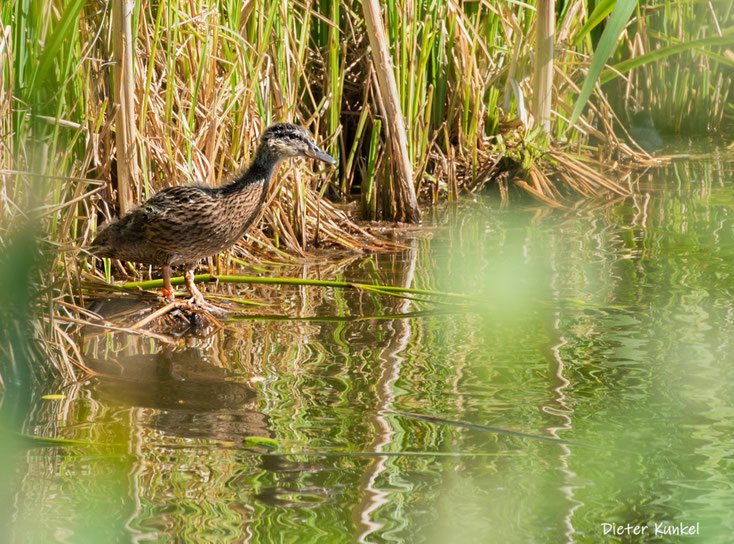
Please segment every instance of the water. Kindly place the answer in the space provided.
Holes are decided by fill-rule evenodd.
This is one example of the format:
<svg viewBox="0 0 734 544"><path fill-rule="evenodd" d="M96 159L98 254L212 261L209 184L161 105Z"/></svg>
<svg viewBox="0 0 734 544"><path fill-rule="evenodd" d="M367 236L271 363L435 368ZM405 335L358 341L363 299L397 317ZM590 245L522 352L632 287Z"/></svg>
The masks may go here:
<svg viewBox="0 0 734 544"><path fill-rule="evenodd" d="M148 338L102 335L86 338L84 358L100 375L70 386L53 385L33 395L23 428L30 434L88 441L95 444L59 447L22 444L11 455L3 497L10 506L2 516L10 542L113 542L557 542L638 541L632 534L603 537L604 523L625 531L644 530L649 541L730 542L734 539L734 345L734 199L731 164L715 161L679 164L641 179L642 194L607 205L596 201L566 213L521 204L502 210L493 198L442 207L425 219L430 228L408 235L403 253L349 258L274 273L413 286L472 294L479 305L466 307L425 303L355 291L292 287L251 289L250 294L273 305L249 310L247 316L208 336L187 337L169 346ZM688 537L653 536L657 530L693 526L698 534ZM63 392L65 399L40 398ZM414 413L440 420L415 419Z"/></svg>

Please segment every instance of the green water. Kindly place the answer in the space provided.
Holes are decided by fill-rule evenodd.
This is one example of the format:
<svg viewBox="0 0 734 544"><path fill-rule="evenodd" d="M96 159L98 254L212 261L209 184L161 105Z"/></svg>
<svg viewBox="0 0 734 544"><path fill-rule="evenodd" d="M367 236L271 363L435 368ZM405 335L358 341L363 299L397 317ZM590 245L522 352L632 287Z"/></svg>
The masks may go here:
<svg viewBox="0 0 734 544"><path fill-rule="evenodd" d="M25 433L95 442L65 447L18 445L5 464L3 533L11 542L549 542L643 541L643 537L603 535L604 523L646 528L645 542L734 542L734 176L731 163L712 161L677 165L640 179L641 194L612 203L592 202L568 213L523 204L502 210L493 197L440 208L426 218L427 228L407 237L403 253L335 259L301 269L273 270L272 274L405 285L472 294L477 304L460 308L346 290L289 287L252 289L250 293L272 303L208 336L185 337L168 346L148 338L102 335L86 339L84 360L101 374L82 383L35 392L23 419ZM654 536L655 527L697 526L697 536ZM64 393L65 399L41 399L48 393ZM430 421L413 418L411 413L440 418Z"/></svg>

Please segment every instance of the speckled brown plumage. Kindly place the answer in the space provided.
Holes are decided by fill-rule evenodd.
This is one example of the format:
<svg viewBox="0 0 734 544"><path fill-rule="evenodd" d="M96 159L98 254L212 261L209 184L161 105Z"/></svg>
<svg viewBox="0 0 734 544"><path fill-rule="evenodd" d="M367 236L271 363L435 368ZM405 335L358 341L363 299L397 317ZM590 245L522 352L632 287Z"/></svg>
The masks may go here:
<svg viewBox="0 0 734 544"><path fill-rule="evenodd" d="M198 261L226 250L242 237L254 221L265 199L274 170L279 162L290 157L309 156L332 164L337 162L317 146L307 129L292 124L279 123L269 127L263 134L251 165L228 184L218 188L200 185L178 186L164 189L101 231L92 244L91 250L95 255L163 267L164 293L171 300L174 293L170 285L170 266L186 264L186 283L196 304L203 305L203 297L193 283L193 271Z"/></svg>

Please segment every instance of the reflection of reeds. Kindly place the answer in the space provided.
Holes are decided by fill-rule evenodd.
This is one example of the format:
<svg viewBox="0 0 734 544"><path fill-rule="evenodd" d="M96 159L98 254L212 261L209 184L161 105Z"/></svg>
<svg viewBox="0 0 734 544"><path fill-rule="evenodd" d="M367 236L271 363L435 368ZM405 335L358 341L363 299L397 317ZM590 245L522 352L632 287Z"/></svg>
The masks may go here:
<svg viewBox="0 0 734 544"><path fill-rule="evenodd" d="M412 182L419 197L430 202L497 181L504 201L513 185L554 206L568 205L563 195L625 193L629 189L600 175L618 156L646 160L616 140L612 118L618 102L599 93L578 127L603 143L598 159L573 154L553 141L581 142L581 135L565 126L594 49L592 26L581 29L586 5L579 1L566 3L556 22L550 144L524 121L523 96L532 102L532 54L537 13L523 5L449 1L384 3L379 14L384 33L382 65L373 63L363 5L356 1L291 3L218 0L212 4L139 1L120 25L121 32L108 32L117 11L134 4L122 0L100 5L77 0L35 3L17 0L0 5L0 235L7 244L11 226L34 207L54 261L36 281L45 288L48 303L67 319L80 319L85 305L82 280L110 277L115 268L98 269L70 248L87 245L102 222L165 186L200 181L215 184L248 162L256 138L266 124L282 118L308 125L340 163L335 171L316 171L308 164L282 171L273 186L258 229L227 255L210 263L217 274L226 274L240 263L274 259L292 261L313 246L377 249L386 245L359 226L343 208L320 196L345 200L360 195L362 219L412 218L399 212L399 188L393 182L400 155L414 170ZM656 119L673 120L674 129L697 117L709 128L726 121L731 62L727 39L732 13L721 14L718 6L669 4L641 9L610 62L627 73L625 96L651 108ZM68 333L49 315L39 328L66 357L60 363L69 375L77 361ZM675 65L681 55L634 60L640 53L652 53L656 44L690 53L678 43L691 40L702 54ZM389 108L399 109L404 121L406 142L390 145ZM705 16L715 19L716 36L695 34ZM389 98L379 80L392 67L396 90ZM671 24L675 30L667 37L661 32Z"/></svg>

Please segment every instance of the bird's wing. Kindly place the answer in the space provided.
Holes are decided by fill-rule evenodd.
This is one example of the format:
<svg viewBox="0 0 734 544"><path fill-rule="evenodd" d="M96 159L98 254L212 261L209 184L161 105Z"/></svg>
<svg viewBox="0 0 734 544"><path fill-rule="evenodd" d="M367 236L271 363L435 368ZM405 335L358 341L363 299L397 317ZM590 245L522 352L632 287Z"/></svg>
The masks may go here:
<svg viewBox="0 0 734 544"><path fill-rule="evenodd" d="M211 215L209 211L215 203L215 199L207 188L196 186L178 186L165 189L152 197L138 208L144 227L145 239L151 245L172 254L189 252L192 237L196 235L194 231L201 223L201 218L206 218Z"/></svg>
<svg viewBox="0 0 734 544"><path fill-rule="evenodd" d="M208 188L193 186L177 186L163 190L129 212L117 221L103 229L92 244L92 250L100 256L136 260L151 252L156 255L163 254L173 255L187 253L192 237L211 216L210 212L215 200Z"/></svg>

